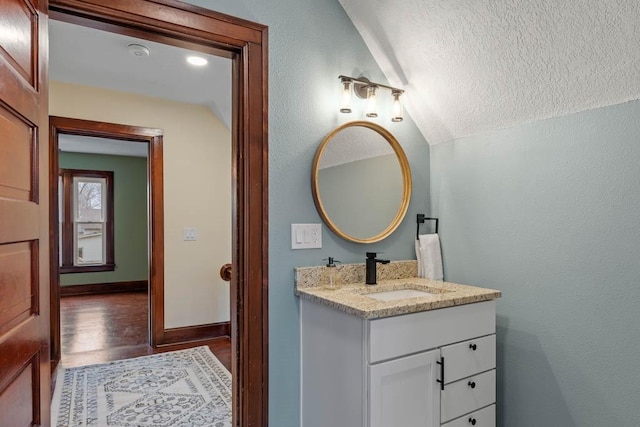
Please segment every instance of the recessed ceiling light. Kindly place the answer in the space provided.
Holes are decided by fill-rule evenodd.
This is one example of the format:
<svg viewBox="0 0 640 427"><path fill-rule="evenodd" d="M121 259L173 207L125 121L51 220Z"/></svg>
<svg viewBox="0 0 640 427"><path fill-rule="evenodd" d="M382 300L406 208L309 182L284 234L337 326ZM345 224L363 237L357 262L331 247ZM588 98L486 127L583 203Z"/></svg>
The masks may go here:
<svg viewBox="0 0 640 427"><path fill-rule="evenodd" d="M186 59L189 64L196 66L203 66L207 64L208 60L202 57L196 56L190 56L186 58Z"/></svg>

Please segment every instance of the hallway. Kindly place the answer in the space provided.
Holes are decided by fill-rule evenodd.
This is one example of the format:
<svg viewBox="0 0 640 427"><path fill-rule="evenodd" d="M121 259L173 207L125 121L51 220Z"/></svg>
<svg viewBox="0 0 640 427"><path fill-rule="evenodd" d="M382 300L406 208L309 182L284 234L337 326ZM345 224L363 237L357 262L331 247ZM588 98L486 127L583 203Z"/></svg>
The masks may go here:
<svg viewBox="0 0 640 427"><path fill-rule="evenodd" d="M207 345L224 366L231 372L231 341L229 337L218 338L159 349L153 349L148 344L148 298L145 292L124 292L119 293L91 295L67 296L61 298L61 347L62 359L60 363L61 367L69 367L100 363L192 347L202 345Z"/></svg>

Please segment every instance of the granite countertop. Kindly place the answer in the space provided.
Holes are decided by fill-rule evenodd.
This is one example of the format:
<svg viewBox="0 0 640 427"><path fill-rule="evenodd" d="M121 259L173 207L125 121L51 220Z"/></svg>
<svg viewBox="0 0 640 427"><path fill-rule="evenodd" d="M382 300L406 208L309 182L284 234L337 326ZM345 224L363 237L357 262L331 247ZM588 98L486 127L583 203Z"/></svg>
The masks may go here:
<svg viewBox="0 0 640 427"><path fill-rule="evenodd" d="M415 277L406 277L392 280L379 280L377 285L353 284L344 285L336 289L330 289L325 286L296 287L295 294L302 298L318 302L359 317L366 319L374 319L437 309L491 300L501 297L501 291ZM381 301L367 296L367 294L405 289L421 290L433 293L429 295L386 301Z"/></svg>

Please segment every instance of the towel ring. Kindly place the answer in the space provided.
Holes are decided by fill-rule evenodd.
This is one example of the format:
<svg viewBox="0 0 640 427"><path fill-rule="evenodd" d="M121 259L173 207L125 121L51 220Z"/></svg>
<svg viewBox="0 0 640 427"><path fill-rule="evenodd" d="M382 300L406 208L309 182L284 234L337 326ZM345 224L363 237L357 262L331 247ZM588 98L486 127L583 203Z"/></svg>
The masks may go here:
<svg viewBox="0 0 640 427"><path fill-rule="evenodd" d="M417 223L416 240L420 239L419 238L420 224L424 224L426 220L436 221L435 222L435 234L439 233L438 232L438 225L439 219L437 218L429 218L427 217L423 214L417 214Z"/></svg>

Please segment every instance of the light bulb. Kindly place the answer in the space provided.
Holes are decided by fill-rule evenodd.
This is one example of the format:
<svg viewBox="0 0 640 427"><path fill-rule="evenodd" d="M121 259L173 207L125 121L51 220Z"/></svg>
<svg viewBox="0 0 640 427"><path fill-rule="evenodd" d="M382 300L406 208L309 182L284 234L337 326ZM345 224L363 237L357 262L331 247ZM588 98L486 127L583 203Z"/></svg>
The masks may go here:
<svg viewBox="0 0 640 427"><path fill-rule="evenodd" d="M377 86L369 86L367 89L367 111L366 116L370 118L374 118L378 117L377 110L376 100L377 96L376 97L376 92Z"/></svg>
<svg viewBox="0 0 640 427"><path fill-rule="evenodd" d="M342 113L352 113L351 107L351 103L352 89L351 90L352 83L350 80L344 79L342 81L342 91L340 111Z"/></svg>
<svg viewBox="0 0 640 427"><path fill-rule="evenodd" d="M393 91L392 94L393 98L392 111L392 122L399 122L403 121L403 106L400 97L402 93L398 91Z"/></svg>

